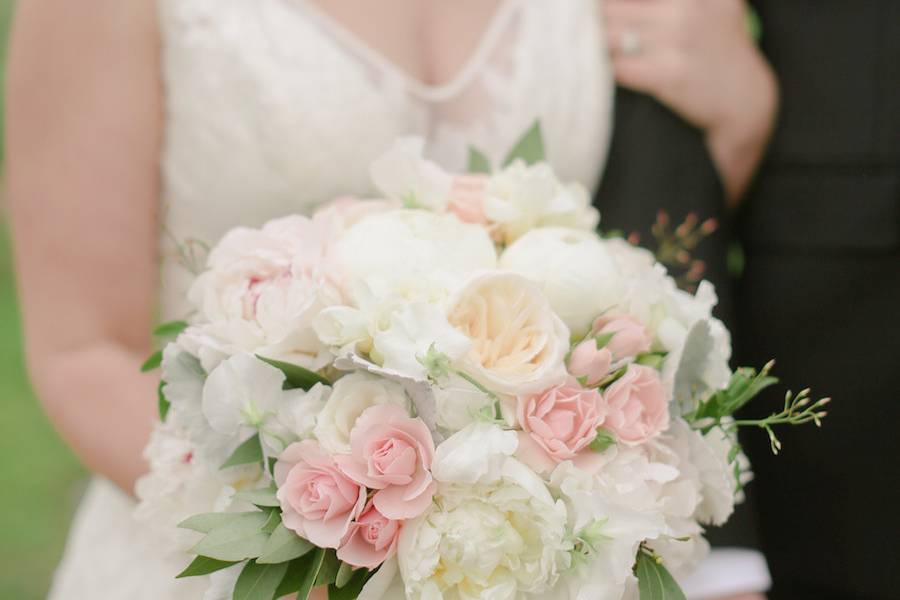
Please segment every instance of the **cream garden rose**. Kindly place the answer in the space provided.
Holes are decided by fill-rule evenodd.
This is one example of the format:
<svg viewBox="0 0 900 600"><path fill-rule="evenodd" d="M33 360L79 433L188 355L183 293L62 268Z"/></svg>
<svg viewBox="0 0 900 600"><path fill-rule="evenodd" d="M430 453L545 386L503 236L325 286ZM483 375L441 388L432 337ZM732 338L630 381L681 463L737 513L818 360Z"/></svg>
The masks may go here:
<svg viewBox="0 0 900 600"><path fill-rule="evenodd" d="M481 383L494 392L513 395L538 392L563 381L567 376L564 360L569 348L569 329L555 313L537 284L520 275L507 272L492 272L474 276L451 301L447 320L471 340L473 346L461 362L466 370Z"/></svg>

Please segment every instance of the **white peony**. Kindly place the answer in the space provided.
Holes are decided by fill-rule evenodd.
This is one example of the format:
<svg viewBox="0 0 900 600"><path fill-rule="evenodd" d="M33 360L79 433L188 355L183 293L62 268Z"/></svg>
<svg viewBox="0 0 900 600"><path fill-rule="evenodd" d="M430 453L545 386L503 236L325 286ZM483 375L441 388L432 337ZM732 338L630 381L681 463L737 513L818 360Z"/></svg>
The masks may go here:
<svg viewBox="0 0 900 600"><path fill-rule="evenodd" d="M484 213L507 245L532 229L539 227L556 225L571 228L589 230L596 229L599 222L599 214L591 204L590 195L584 187L576 183L565 185L559 181L549 164L541 162L530 166L519 160L491 176L485 187Z"/></svg>
<svg viewBox="0 0 900 600"><path fill-rule="evenodd" d="M572 545L566 526L566 509L562 503L554 500L540 477L513 457L517 443L515 434L492 426L480 424L471 426L452 437L437 449L433 470L439 486L435 502L423 516L404 525L398 548L398 557L408 599L475 600L512 600L529 593L539 596L549 591L570 565Z"/></svg>
<svg viewBox="0 0 900 600"><path fill-rule="evenodd" d="M424 142L421 138L402 138L397 140L388 152L374 161L370 168L371 178L377 189L388 199L401 202L407 206L424 208L437 212L442 212L446 209L453 181L452 176L436 164L423 158Z"/></svg>
<svg viewBox="0 0 900 600"><path fill-rule="evenodd" d="M181 521L196 514L211 512L224 512L231 506L235 491L256 486L262 474L261 468L253 465L221 470L219 462L211 463L203 459L204 447L191 441L187 431L173 419L157 425L143 454L149 464L149 471L137 481L135 488L138 504L135 510L135 518L147 525L144 531L153 536L159 536L159 543L173 546L174 551L186 552L198 540L195 533L176 527Z"/></svg>
<svg viewBox="0 0 900 600"><path fill-rule="evenodd" d="M372 406L391 403L399 405L409 410L409 400L404 389L400 384L362 372L354 372L341 378L335 383L326 403L318 415L314 429L314 435L324 449L332 453L349 453L350 449L349 439L350 433L360 415L368 408Z"/></svg>
<svg viewBox="0 0 900 600"><path fill-rule="evenodd" d="M564 380L567 375L564 362L570 344L568 328L555 313L538 285L518 274L507 272L492 272L473 276L451 301L448 313L449 322L466 335L472 342L471 350L461 362L463 369L493 392L513 395L537 392L548 388Z"/></svg>
<svg viewBox="0 0 900 600"><path fill-rule="evenodd" d="M351 227L334 244L330 265L345 283L344 289L351 290L360 282L368 282L377 292L377 297L394 294L410 300L428 300L439 299L438 295L455 285L473 271L495 268L496 264L496 250L486 231L480 226L461 223L455 216L441 215L421 210L397 210L363 219Z"/></svg>
<svg viewBox="0 0 900 600"><path fill-rule="evenodd" d="M525 275L539 283L553 308L575 336L582 336L589 330L594 320L604 311L615 305L621 294L621 276L616 262L606 247L606 243L594 232L560 227L547 227L530 231L518 239L501 254L499 267Z"/></svg>
<svg viewBox="0 0 900 600"><path fill-rule="evenodd" d="M297 215L268 222L261 230L238 228L229 232L210 253L207 271L198 277L189 291L189 297L198 310L202 322L184 334L184 342L199 359L208 372L225 357L242 352L258 353L314 369L323 367L330 358L312 328L313 319L323 307L342 302L341 291L324 269L326 248L329 241L312 220Z"/></svg>

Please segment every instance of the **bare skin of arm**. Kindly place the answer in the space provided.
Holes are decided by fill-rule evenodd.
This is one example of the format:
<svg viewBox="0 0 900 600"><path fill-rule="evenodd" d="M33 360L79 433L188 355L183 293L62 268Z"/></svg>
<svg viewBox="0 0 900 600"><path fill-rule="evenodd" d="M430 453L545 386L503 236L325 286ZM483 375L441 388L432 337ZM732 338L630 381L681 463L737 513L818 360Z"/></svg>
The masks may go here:
<svg viewBox="0 0 900 600"><path fill-rule="evenodd" d="M158 160L161 124L161 107L155 5L151 0L20 0L12 37L7 88L7 189L29 368L36 391L56 428L90 469L104 475L128 492L146 468L141 454L154 422L156 377L139 373L140 364L150 351L157 282L157 246Z"/></svg>

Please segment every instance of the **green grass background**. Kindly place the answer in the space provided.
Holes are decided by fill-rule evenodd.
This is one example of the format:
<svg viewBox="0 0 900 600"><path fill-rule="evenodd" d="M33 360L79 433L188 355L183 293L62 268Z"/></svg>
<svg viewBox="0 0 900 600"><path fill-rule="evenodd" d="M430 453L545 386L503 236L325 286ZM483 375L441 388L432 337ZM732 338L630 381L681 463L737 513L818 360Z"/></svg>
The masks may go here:
<svg viewBox="0 0 900 600"><path fill-rule="evenodd" d="M7 229L0 210L0 600L36 600L44 598L56 563L62 551L69 522L86 478L84 471L50 426L31 390L25 373L19 317ZM11 0L0 0L0 72L5 73L7 35L12 9Z"/></svg>

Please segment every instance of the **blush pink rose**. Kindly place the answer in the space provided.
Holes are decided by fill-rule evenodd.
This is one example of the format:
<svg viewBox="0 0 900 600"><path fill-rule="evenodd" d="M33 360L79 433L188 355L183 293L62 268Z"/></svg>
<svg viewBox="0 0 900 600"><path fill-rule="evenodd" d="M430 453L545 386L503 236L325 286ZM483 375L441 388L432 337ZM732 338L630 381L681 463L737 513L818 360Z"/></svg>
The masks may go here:
<svg viewBox="0 0 900 600"><path fill-rule="evenodd" d="M618 440L630 445L636 445L651 439L667 428L669 420L668 403L665 390L658 372L650 367L631 363L624 374L607 388L604 394L608 412L604 426L615 433Z"/></svg>
<svg viewBox="0 0 900 600"><path fill-rule="evenodd" d="M410 418L402 407L392 404L371 406L361 414L350 433L350 454L337 456L335 460L345 474L358 483L377 491L373 497L374 507L388 519L409 519L420 515L430 505L436 489L436 484L430 472L435 450L432 436L424 422L417 418Z"/></svg>
<svg viewBox="0 0 900 600"><path fill-rule="evenodd" d="M517 415L519 424L523 430L519 434L519 456L528 464L541 473L551 470L557 463L573 459L578 464L580 459L589 458L593 451L588 447L596 437L598 427L604 423L606 408L599 390L584 388L573 379L542 392L527 396L520 396L517 400Z"/></svg>
<svg viewBox="0 0 900 600"><path fill-rule="evenodd" d="M600 382L609 374L612 362L612 354L608 348L598 348L595 339L591 338L579 343L572 351L569 358L568 370L571 375L583 381L585 385L592 386Z"/></svg>
<svg viewBox="0 0 900 600"><path fill-rule="evenodd" d="M274 468L274 475L278 490L276 494L282 509L282 518L284 525L317 546L325 548L337 548L346 536L352 522L363 510L366 500L366 489L342 473L330 456L315 441L305 440L290 445L281 455Z"/></svg>
<svg viewBox="0 0 900 600"><path fill-rule="evenodd" d="M634 357L651 349L652 339L647 329L640 321L629 315L617 315L615 316L602 316L595 321L593 330L595 335L599 335L612 333L614 334L605 347L611 352L614 360L618 360L629 357Z"/></svg>
<svg viewBox="0 0 900 600"><path fill-rule="evenodd" d="M448 206L448 211L455 215L463 222L484 225L489 223L484 211L484 190L487 177L479 174L469 174L455 177L452 184Z"/></svg>
<svg viewBox="0 0 900 600"><path fill-rule="evenodd" d="M389 519L379 512L374 502L370 501L363 511L351 525L347 539L337 551L337 558L355 567L374 569L394 553L401 528L400 521Z"/></svg>

